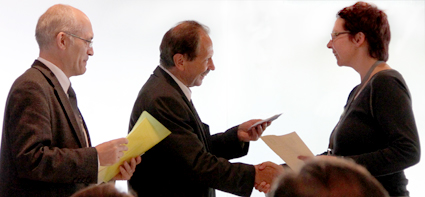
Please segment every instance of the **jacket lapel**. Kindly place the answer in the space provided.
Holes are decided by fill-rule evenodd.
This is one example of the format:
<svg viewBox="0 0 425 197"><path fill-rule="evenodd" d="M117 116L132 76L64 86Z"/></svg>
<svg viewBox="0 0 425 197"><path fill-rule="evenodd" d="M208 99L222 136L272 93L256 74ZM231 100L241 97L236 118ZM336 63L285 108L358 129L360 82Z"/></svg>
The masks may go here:
<svg viewBox="0 0 425 197"><path fill-rule="evenodd" d="M73 129L75 135L78 137L80 144L81 147L85 147L86 141L82 131L81 130L78 124L78 122L75 116L70 103L67 95L60 84L58 80L52 71L40 61L36 60L33 64L32 67L38 70L44 75L46 79L52 87L56 98L60 104L66 116L68 121ZM87 131L88 131L85 124L84 120L83 119L83 124L86 130ZM88 141L90 142L89 138ZM88 132L87 135L88 137Z"/></svg>
<svg viewBox="0 0 425 197"><path fill-rule="evenodd" d="M179 86L172 77L158 66L154 72L154 74L161 78L163 78L175 89L179 92L183 100L191 111L192 115L196 121L196 124L198 128L199 133L195 133L202 139L200 139L203 143L207 151L210 151L209 142L208 138L206 136L208 132L209 134L209 130L206 130L204 125L199 116L194 106L191 101L189 101L184 93Z"/></svg>

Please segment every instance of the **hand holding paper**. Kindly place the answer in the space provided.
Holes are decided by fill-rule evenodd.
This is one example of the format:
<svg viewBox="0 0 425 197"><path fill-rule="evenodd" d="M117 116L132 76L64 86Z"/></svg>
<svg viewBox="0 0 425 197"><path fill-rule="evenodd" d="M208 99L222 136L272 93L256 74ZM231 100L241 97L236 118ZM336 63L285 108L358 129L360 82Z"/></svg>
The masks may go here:
<svg viewBox="0 0 425 197"><path fill-rule="evenodd" d="M278 114L277 114L271 117L257 122L248 128L248 130L253 129L251 128L258 126L256 125L262 124L266 122L271 122L277 119L282 113Z"/></svg>
<svg viewBox="0 0 425 197"><path fill-rule="evenodd" d="M124 145L128 143L128 140L125 138L120 138L118 139L113 140L106 142L105 142L95 147L97 151L99 159L99 162L101 166L108 166L113 164L119 161L120 158L124 155L123 151L127 151L129 149Z"/></svg>
<svg viewBox="0 0 425 197"><path fill-rule="evenodd" d="M259 139L265 130L270 124L270 122L278 118L281 114L279 114L264 120L258 119L256 119L250 120L239 125L238 130L238 137L240 141L244 142L255 141ZM257 126L260 125L262 126Z"/></svg>
<svg viewBox="0 0 425 197"><path fill-rule="evenodd" d="M137 156L137 157L131 159L130 162L124 161L123 165L119 166L119 173L111 180L129 180L132 176L135 171L137 165L141 163L141 156Z"/></svg>
<svg viewBox="0 0 425 197"><path fill-rule="evenodd" d="M119 167L125 162L130 162L131 159L141 155L168 136L171 132L152 116L148 112L144 111L139 118L132 130L127 136L128 142L127 146L129 151L125 151L123 155L118 162L110 166L102 166L99 170L99 177L103 177L104 182L107 182L117 175L120 171Z"/></svg>
<svg viewBox="0 0 425 197"><path fill-rule="evenodd" d="M258 140L268 125L265 121L261 127L256 127L251 129L247 129L253 124L256 122L261 121L258 119L254 119L243 123L238 126L238 130L237 132L239 140L243 142L255 141Z"/></svg>

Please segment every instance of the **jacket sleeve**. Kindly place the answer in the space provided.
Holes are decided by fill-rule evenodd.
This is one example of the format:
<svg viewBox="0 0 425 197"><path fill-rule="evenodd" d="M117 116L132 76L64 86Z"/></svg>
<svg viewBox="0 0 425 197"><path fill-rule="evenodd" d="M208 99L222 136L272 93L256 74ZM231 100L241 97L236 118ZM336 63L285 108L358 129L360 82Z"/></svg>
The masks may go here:
<svg viewBox="0 0 425 197"><path fill-rule="evenodd" d="M238 137L237 134L238 126L234 126L223 133L219 133L211 136L212 152L213 154L227 159L231 159L238 158L244 156L248 153L249 147L249 142L241 142Z"/></svg>
<svg viewBox="0 0 425 197"><path fill-rule="evenodd" d="M255 176L255 168L251 165L239 163L231 163L225 158L219 157L207 151L203 143L199 140L198 135L200 131L197 131L191 116L191 112L184 102L172 97L160 97L151 102L154 103L145 106L148 112L168 128L172 133L160 144L161 148L167 150L165 156L170 158L174 164L173 166L187 174L193 180L209 187L232 193L237 195L248 196L250 195L254 186ZM208 133L207 138L211 138Z"/></svg>

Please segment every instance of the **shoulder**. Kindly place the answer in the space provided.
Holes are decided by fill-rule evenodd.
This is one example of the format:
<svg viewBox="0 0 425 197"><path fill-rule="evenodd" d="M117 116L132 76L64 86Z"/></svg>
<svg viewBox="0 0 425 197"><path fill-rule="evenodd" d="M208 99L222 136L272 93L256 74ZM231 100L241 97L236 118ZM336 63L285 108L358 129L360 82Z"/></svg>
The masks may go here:
<svg viewBox="0 0 425 197"><path fill-rule="evenodd" d="M12 86L11 90L16 89L20 89L43 88L47 87L48 82L42 73L38 70L34 68L29 68L29 69L25 71L22 75L17 78L12 85Z"/></svg>
<svg viewBox="0 0 425 197"><path fill-rule="evenodd" d="M7 101L9 104L12 103L23 105L26 105L31 103L39 105L45 101L50 99L54 94L54 88L50 81L38 70L34 68L30 68L15 80L10 89Z"/></svg>
<svg viewBox="0 0 425 197"><path fill-rule="evenodd" d="M149 109L161 107L173 111L171 108L175 109L180 108L186 104L180 92L176 87L169 83L163 79L157 78L155 79L149 79L143 87L140 92L138 99L139 101L143 102L146 108Z"/></svg>
<svg viewBox="0 0 425 197"><path fill-rule="evenodd" d="M182 93L179 87L175 81L168 75L159 68L158 67L143 86L139 93L139 98L148 98L152 99L165 98L175 98L178 100L180 100Z"/></svg>
<svg viewBox="0 0 425 197"><path fill-rule="evenodd" d="M384 70L377 73L373 76L370 82L370 85L374 93L375 92L386 92L386 94L391 93L389 92L395 93L401 91L405 93L406 94L410 94L406 83L403 77L398 71L392 69L390 70Z"/></svg>
<svg viewBox="0 0 425 197"><path fill-rule="evenodd" d="M147 111L156 118L160 116L164 116L171 115L175 117L186 117L189 109L177 84L173 84L174 81L170 81L166 76L159 75L155 72L147 81L143 86L140 91L138 95L133 108L132 116L133 122L137 119L143 111Z"/></svg>
<svg viewBox="0 0 425 197"><path fill-rule="evenodd" d="M375 86L379 85L380 86L392 86L396 85L403 86L407 86L403 77L398 71L391 69L389 70L384 70L377 73L372 77L371 82L372 85Z"/></svg>
<svg viewBox="0 0 425 197"><path fill-rule="evenodd" d="M377 73L372 77L371 81L377 82L388 81L396 80L400 80L404 82L403 76L396 70L392 69L388 69L390 70L384 70Z"/></svg>

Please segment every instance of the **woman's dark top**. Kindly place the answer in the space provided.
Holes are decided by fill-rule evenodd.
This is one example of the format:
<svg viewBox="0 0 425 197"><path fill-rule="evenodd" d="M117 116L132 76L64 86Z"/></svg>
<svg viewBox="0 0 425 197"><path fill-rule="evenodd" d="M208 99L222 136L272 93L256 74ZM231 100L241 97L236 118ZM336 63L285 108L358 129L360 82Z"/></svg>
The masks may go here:
<svg viewBox="0 0 425 197"><path fill-rule="evenodd" d="M375 74L365 86L358 96L352 103L345 106L345 112L341 117L340 121L332 133L330 140L333 155L348 157L367 168L372 175L385 187L391 196L408 196L409 193L406 188L408 182L403 170L419 162L420 158L420 144L417 130L412 108L410 93L406 84L400 73L394 70L384 70ZM350 93L348 100L354 97L354 93L359 86L357 86Z"/></svg>

